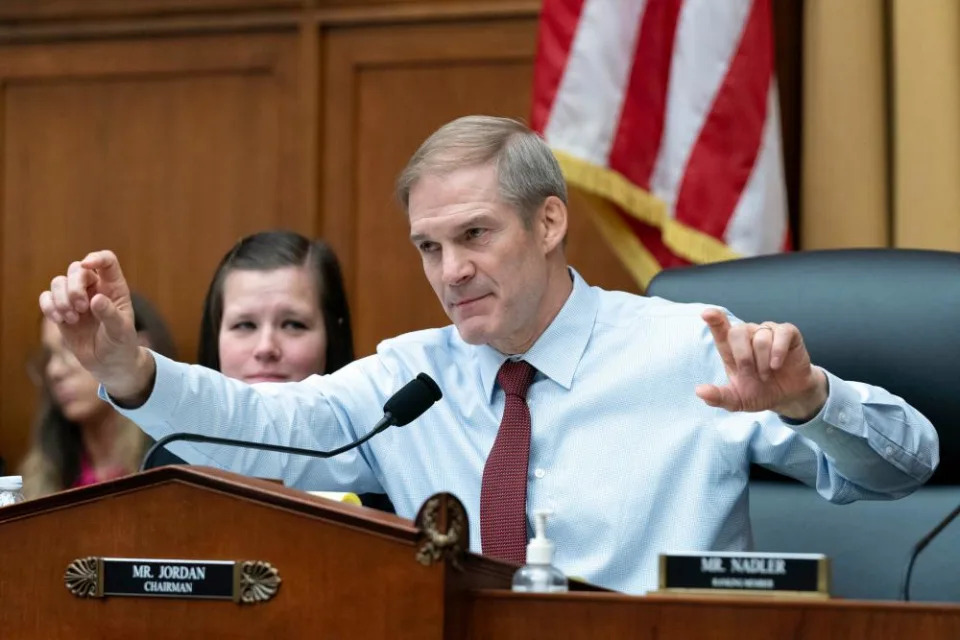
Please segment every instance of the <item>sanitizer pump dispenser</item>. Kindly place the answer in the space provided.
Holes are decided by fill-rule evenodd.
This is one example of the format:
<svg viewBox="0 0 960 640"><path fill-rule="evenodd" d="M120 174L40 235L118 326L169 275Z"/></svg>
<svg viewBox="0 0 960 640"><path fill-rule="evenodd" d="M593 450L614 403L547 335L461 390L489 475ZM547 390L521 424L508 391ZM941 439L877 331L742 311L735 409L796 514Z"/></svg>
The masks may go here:
<svg viewBox="0 0 960 640"><path fill-rule="evenodd" d="M555 548L554 543L546 537L546 521L551 512L547 510L539 510L534 513L534 523L535 537L529 541L527 548L526 565L520 568L514 575L512 583L513 591L522 592L555 593L568 591L568 582L566 576L552 564Z"/></svg>

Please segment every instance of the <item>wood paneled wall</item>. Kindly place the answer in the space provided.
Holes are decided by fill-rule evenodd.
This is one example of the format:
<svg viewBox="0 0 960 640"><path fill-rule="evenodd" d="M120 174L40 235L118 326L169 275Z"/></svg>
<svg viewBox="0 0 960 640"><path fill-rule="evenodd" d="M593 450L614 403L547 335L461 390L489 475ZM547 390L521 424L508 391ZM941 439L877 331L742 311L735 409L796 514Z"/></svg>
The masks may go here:
<svg viewBox="0 0 960 640"><path fill-rule="evenodd" d="M422 275L418 256L408 242L406 220L391 198L394 178L421 140L446 121L469 112L528 117L538 0L459 1L181 0L5 0L0 4L0 175L2 179L0 290L0 453L15 465L27 446L36 394L24 370L29 354L38 344L39 313L35 299L52 277L91 249L115 249L133 286L157 303L173 330L182 359L194 360L203 293L218 259L240 236L265 228L284 227L329 239L343 261L354 319L358 355L371 354L379 340L406 331L448 322ZM587 218L574 207L569 251L572 263L591 281L609 288L634 289L631 279L607 249Z"/></svg>

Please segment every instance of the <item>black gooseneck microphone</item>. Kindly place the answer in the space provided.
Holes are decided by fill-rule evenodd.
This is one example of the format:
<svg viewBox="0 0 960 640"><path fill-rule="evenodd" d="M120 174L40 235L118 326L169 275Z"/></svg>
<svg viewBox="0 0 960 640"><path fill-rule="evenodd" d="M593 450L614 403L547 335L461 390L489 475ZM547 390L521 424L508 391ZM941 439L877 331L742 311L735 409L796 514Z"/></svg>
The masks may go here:
<svg viewBox="0 0 960 640"><path fill-rule="evenodd" d="M906 601L910 601L910 582L914 564L918 556L929 544L936 537L960 514L960 505L958 505L950 514L915 544L908 559L901 582L900 593L900 600Z"/></svg>
<svg viewBox="0 0 960 640"><path fill-rule="evenodd" d="M283 453L323 458L329 458L345 452L358 446L391 426L404 426L418 417L442 397L442 392L434 380L425 373L419 373L416 377L405 385L386 401L383 408L384 414L372 430L360 439L330 451L323 451L225 438L195 433L180 432L171 434L160 439L147 451L139 470L144 471L150 468L150 464L157 450L171 442L184 441L224 445Z"/></svg>

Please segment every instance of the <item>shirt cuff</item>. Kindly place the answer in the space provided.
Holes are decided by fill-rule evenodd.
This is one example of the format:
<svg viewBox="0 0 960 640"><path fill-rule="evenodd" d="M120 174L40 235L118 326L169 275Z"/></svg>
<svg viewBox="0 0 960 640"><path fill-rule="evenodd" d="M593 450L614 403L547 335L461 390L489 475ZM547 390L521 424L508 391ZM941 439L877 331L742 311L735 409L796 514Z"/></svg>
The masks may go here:
<svg viewBox="0 0 960 640"><path fill-rule="evenodd" d="M154 385L150 395L144 403L139 407L131 409L122 407L116 404L106 391L102 383L98 389L99 397L110 404L113 408L123 415L135 421L152 418L158 418L160 423L167 424L166 418L175 410L179 403L181 395L180 391L183 383L183 373L179 369L176 362L148 349L149 354L154 358L156 371Z"/></svg>
<svg viewBox="0 0 960 640"><path fill-rule="evenodd" d="M837 427L846 431L853 417L859 415L861 407L861 398L856 390L839 378L822 368L826 377L828 388L827 400L822 408L814 417L807 421L800 421L783 416L779 416L784 423L807 435L818 430L825 431L827 427ZM859 424L859 419L852 422ZM861 435L858 430L854 435Z"/></svg>
<svg viewBox="0 0 960 640"><path fill-rule="evenodd" d="M804 423L780 415L780 420L801 435L811 440L819 446L823 452L838 462L858 458L867 444L863 436L863 422L861 400L856 390L842 380L823 369L827 379L828 389L827 400L817 415Z"/></svg>
<svg viewBox="0 0 960 640"><path fill-rule="evenodd" d="M829 388L827 401L817 416L805 423L796 423L781 416L781 420L797 432L815 443L841 467L846 464L862 465L868 457L876 456L890 463L903 472L915 477L923 477L928 474L922 464L900 444L872 428L865 414L864 399L856 387L823 369L827 377Z"/></svg>

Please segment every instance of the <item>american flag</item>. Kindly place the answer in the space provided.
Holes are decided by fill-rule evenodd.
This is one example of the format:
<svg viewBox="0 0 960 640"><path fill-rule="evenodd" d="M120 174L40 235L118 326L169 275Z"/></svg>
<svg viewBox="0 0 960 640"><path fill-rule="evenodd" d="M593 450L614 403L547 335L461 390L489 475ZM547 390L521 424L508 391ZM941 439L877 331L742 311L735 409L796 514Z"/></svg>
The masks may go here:
<svg viewBox="0 0 960 640"><path fill-rule="evenodd" d="M661 268L781 251L790 246L783 172L770 0L545 0L542 9L535 69L532 125L551 145L570 184L588 195L602 233L642 286Z"/></svg>

